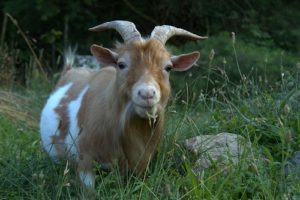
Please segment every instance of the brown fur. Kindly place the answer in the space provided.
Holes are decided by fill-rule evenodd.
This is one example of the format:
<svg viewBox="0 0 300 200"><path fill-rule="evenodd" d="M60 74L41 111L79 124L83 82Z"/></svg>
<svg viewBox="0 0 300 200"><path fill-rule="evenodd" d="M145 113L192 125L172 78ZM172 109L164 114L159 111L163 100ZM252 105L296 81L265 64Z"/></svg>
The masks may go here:
<svg viewBox="0 0 300 200"><path fill-rule="evenodd" d="M152 38L145 42L134 42L118 47L116 51L120 55L125 53L129 53L132 65L126 75L119 73L117 68L111 67L105 67L97 71L93 71L85 69L72 69L65 71L56 88L60 87L72 81L73 85L66 96L60 103L60 107L55 109L61 118L60 135L52 139L54 143L61 141L65 138L68 132L69 123L66 116L68 103L76 98L85 86L89 83L89 89L83 98L81 107L78 114L78 119L79 125L82 131L80 135L78 144L80 155L78 166L78 171L92 171L92 161L95 160L101 164L106 165L116 161L122 170L126 168L139 174L143 173L156 150L162 137L162 132L164 121L164 109L167 103L170 92L170 87L167 74L163 72L164 61L169 59L170 55L163 45ZM159 84L161 92L160 106L157 119L150 124L150 120L137 116L131 108L124 114L124 110L130 97L130 92L134 83L135 83L142 77L146 78L151 77ZM124 127L121 126L121 116L125 114L125 120ZM58 151L62 152L63 147L56 145Z"/></svg>

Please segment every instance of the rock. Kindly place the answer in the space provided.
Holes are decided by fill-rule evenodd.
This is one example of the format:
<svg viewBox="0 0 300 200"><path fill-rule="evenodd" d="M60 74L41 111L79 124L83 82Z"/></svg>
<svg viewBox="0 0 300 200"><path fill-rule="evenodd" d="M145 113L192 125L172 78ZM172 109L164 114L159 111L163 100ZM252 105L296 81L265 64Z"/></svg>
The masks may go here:
<svg viewBox="0 0 300 200"><path fill-rule="evenodd" d="M289 159L288 163L286 165L285 163L284 170L286 175L289 175L290 174L294 176L294 178L299 178L300 172L300 151L296 151L293 158Z"/></svg>
<svg viewBox="0 0 300 200"><path fill-rule="evenodd" d="M247 142L245 138L239 135L231 133L222 133L215 135L202 135L187 139L185 145L187 149L195 153L199 157L196 162L195 171L201 171L210 167L214 164L221 167L226 167L232 164L237 164L242 156L244 156L245 152L248 153L247 149L251 148L251 143Z"/></svg>
<svg viewBox="0 0 300 200"><path fill-rule="evenodd" d="M296 151L298 152L295 152L295 155L293 159L293 162L300 167L300 151Z"/></svg>
<svg viewBox="0 0 300 200"><path fill-rule="evenodd" d="M74 65L77 67L85 67L89 68L98 69L100 68L100 66L98 62L95 57L88 55L77 55L76 54L75 59Z"/></svg>
<svg viewBox="0 0 300 200"><path fill-rule="evenodd" d="M290 103L293 110L299 108L300 94L300 90L296 90L292 95L289 100L289 104Z"/></svg>

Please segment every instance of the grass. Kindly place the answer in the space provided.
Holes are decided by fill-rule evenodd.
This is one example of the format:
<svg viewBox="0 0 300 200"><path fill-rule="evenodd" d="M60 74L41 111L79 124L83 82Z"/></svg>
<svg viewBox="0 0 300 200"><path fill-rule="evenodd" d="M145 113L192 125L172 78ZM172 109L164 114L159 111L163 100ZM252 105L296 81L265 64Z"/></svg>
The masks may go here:
<svg viewBox="0 0 300 200"><path fill-rule="evenodd" d="M139 178L131 176L125 182L116 169L109 173L100 171L96 179L95 195L97 199L300 199L300 189L299 172L293 171L289 174L285 173L285 166L299 149L300 141L299 77L300 67L282 66L281 70L282 76L274 82L268 83L254 74L244 76L242 70L235 69L240 77L237 81L232 81L227 70L220 71L218 65L214 59L222 59L217 55L209 55L206 63L200 63L202 69L208 66L204 71L205 77L197 76L196 79L203 82L203 88L188 84L180 89L176 89L167 109L167 121L163 141L156 156L149 166L145 177ZM8 89L2 86L0 92L0 199L80 199L89 198L81 187L73 167L67 161L55 165L41 149L38 126L39 113L48 94L49 86L40 86L41 81L36 74L26 89L12 87L10 82ZM204 134L216 134L221 132L229 132L241 135L248 139L252 144L252 153L250 157L243 157L237 165L232 165L229 171L225 173L223 168L216 165L201 173L194 171L196 156L184 148L184 141L191 137ZM244 64L239 62L239 49L228 41L229 45L233 45L231 58L241 69ZM214 84L214 77L218 77L218 84Z"/></svg>

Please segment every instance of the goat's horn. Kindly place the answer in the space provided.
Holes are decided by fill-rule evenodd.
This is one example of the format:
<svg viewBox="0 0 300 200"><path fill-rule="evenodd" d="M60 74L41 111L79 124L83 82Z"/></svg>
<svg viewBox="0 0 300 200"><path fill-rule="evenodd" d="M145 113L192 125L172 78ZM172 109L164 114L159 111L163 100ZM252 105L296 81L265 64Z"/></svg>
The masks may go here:
<svg viewBox="0 0 300 200"><path fill-rule="evenodd" d="M173 26L165 25L161 25L163 26L156 26L152 32L151 34L151 38L154 38L158 40L164 44L165 44L167 40L173 36L178 35L184 36L188 37L192 39L206 39L207 37L198 36L198 35L192 33L180 28L177 28Z"/></svg>
<svg viewBox="0 0 300 200"><path fill-rule="evenodd" d="M91 28L88 29L91 31L100 31L110 29L114 29L120 34L124 41L126 43L133 40L139 40L141 39L141 35L133 23L128 21L117 20L115 21L107 22Z"/></svg>

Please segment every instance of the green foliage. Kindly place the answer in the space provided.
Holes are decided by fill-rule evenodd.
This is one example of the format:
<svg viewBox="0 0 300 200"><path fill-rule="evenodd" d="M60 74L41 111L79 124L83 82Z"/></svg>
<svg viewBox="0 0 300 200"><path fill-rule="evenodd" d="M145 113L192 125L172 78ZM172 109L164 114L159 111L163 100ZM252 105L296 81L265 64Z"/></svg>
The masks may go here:
<svg viewBox="0 0 300 200"><path fill-rule="evenodd" d="M198 66L195 66L190 70L184 73L173 73L171 77L172 84L174 91L179 92L182 97L186 99L189 94L189 100L192 101L197 100L204 92L212 94L224 88L226 94L228 94L229 88L237 84L250 83L249 87L255 87L258 85L266 89L276 90L282 79L282 74L288 75L289 71L296 68L298 63L300 63L300 58L289 52L287 52L277 48L270 48L258 46L252 43L248 43L242 40L240 40L238 35L234 38L228 33L222 33L217 36L213 36L208 39L194 43L188 43L182 46L178 50L175 46L170 46L170 49L176 54L189 52L197 50L201 52L201 56L198 62ZM251 92L253 92L244 90L244 94Z"/></svg>
<svg viewBox="0 0 300 200"><path fill-rule="evenodd" d="M30 0L25 3L19 0L5 0L0 3L0 9L5 13L10 13L18 22L31 41L37 48L37 50L44 49L44 65L51 72L56 71L60 63L56 63L57 56L62 54L67 45L78 45L79 52L85 54L89 54L89 46L93 43L99 43L111 47L116 36L120 39L113 31L109 33L94 33L88 32L88 28L99 23L116 19L124 19L132 21L136 23L138 29L143 33L149 34L155 25L164 24L170 24L181 27L201 35L208 35L212 38L218 37L224 32L235 32L242 43L257 46L262 46L274 49L281 49L286 52L299 52L300 30L298 20L300 16L298 11L299 1L284 1L280 0L276 1L266 0L256 3L246 0L237 0L220 2L215 0L211 1L201 1L195 0L189 1L171 0L153 1L143 2L135 0L125 0L113 2L106 0L100 2L93 0L75 1L62 1ZM29 59L28 50L23 40L18 34L19 31L12 24L8 22L4 36L9 45L21 50L20 54L24 54L22 61L23 66ZM172 39L175 44L182 44L181 40ZM243 56L239 54L239 59L244 60ZM269 57L265 53L260 56Z"/></svg>

